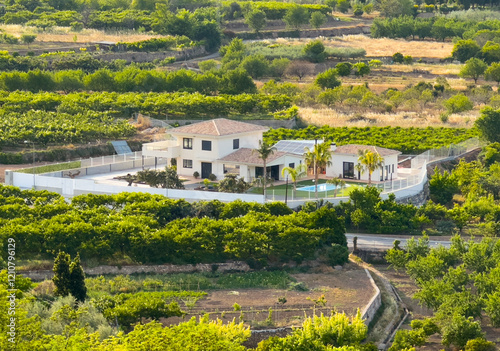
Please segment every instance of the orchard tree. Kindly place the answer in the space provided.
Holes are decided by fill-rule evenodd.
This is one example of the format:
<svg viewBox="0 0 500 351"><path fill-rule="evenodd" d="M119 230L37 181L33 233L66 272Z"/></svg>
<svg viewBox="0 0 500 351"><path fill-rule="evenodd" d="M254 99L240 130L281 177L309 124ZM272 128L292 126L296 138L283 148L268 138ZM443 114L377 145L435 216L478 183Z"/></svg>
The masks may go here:
<svg viewBox="0 0 500 351"><path fill-rule="evenodd" d="M33 34L22 34L20 39L21 39L22 42L28 45L28 50L29 48L29 44L33 43L36 40L37 36Z"/></svg>
<svg viewBox="0 0 500 351"><path fill-rule="evenodd" d="M472 58L468 60L467 60L465 64L462 68L459 73L459 76L463 78L470 78L474 79L475 84L477 84L477 81L480 76L484 74L488 66L481 60L477 58Z"/></svg>
<svg viewBox="0 0 500 351"><path fill-rule="evenodd" d="M500 109L496 110L490 107L486 107L481 110L481 115L475 122L475 126L480 132L483 138L490 142L500 142Z"/></svg>
<svg viewBox="0 0 500 351"><path fill-rule="evenodd" d="M337 5L337 0L325 0L324 3L327 6L332 10L330 11L334 11Z"/></svg>
<svg viewBox="0 0 500 351"><path fill-rule="evenodd" d="M339 0L337 1L337 5L336 7L339 12L343 13L347 13L351 5L349 0Z"/></svg>
<svg viewBox="0 0 500 351"><path fill-rule="evenodd" d="M287 75L292 76L297 76L300 80L304 77L308 75L310 75L314 73L314 65L306 61L292 61L288 66L285 72Z"/></svg>
<svg viewBox="0 0 500 351"><path fill-rule="evenodd" d="M266 23L266 16L264 11L260 10L254 10L250 12L249 12L245 18L245 21L251 29L252 28L255 32L255 33L259 33L261 29L265 27Z"/></svg>
<svg viewBox="0 0 500 351"><path fill-rule="evenodd" d="M373 3L370 3L366 4L366 5L362 7L363 12L367 14L371 14L373 11L374 7Z"/></svg>
<svg viewBox="0 0 500 351"><path fill-rule="evenodd" d="M451 320L444 322L442 328L442 342L445 346L450 347L450 345L454 345L458 349L463 350L468 341L477 338L484 338L484 334L482 333L480 323L476 321L474 321L472 317L466 317L457 313L451 317Z"/></svg>
<svg viewBox="0 0 500 351"><path fill-rule="evenodd" d="M302 25L307 24L309 19L309 15L307 10L304 6L295 5L287 10L286 14L283 18L283 20L287 25L289 27L299 30Z"/></svg>
<svg viewBox="0 0 500 351"><path fill-rule="evenodd" d="M281 78L285 73L290 63L290 60L286 58L275 58L271 63L269 67L269 73L271 76Z"/></svg>
<svg viewBox="0 0 500 351"><path fill-rule="evenodd" d="M459 192L458 182L456 178L445 171L441 174L438 168L435 168L434 173L429 182L430 197L432 201L438 204L446 205L452 201L453 195Z"/></svg>
<svg viewBox="0 0 500 351"><path fill-rule="evenodd" d="M203 74L217 69L218 63L217 65L217 61L210 59L211 60L202 61L198 63L199 68Z"/></svg>
<svg viewBox="0 0 500 351"><path fill-rule="evenodd" d="M257 89L253 80L246 70L241 68L239 68L227 72L223 77L224 82L220 91L221 93L226 94L256 93Z"/></svg>
<svg viewBox="0 0 500 351"><path fill-rule="evenodd" d="M317 63L322 62L326 59L327 55L324 44L321 40L315 40L306 44L306 45L303 50L305 55L307 59L311 62Z"/></svg>
<svg viewBox="0 0 500 351"><path fill-rule="evenodd" d="M450 113L457 113L472 110L473 108L473 104L467 96L466 96L462 93L456 95L451 97L447 100L446 99L443 103L445 107L448 111Z"/></svg>
<svg viewBox="0 0 500 351"><path fill-rule="evenodd" d="M345 62L343 63L338 63L336 66L337 74L342 77L349 76L351 73L352 68L352 64L348 63L349 62Z"/></svg>
<svg viewBox="0 0 500 351"><path fill-rule="evenodd" d="M87 89L95 91L115 91L115 82L113 74L110 70L106 69L101 69L93 73L88 75L84 77L84 82Z"/></svg>
<svg viewBox="0 0 500 351"><path fill-rule="evenodd" d="M222 57L222 63L225 64L234 61L240 62L244 59L246 47L242 40L243 39L236 38L231 41L229 45L220 47L219 53Z"/></svg>
<svg viewBox="0 0 500 351"><path fill-rule="evenodd" d="M370 73L371 71L369 65L363 62L359 62L353 65L354 71L356 76L361 77Z"/></svg>
<svg viewBox="0 0 500 351"><path fill-rule="evenodd" d="M327 19L326 15L318 11L316 11L311 14L310 21L309 21L311 26L316 29L319 29L322 25L326 23Z"/></svg>
<svg viewBox="0 0 500 351"><path fill-rule="evenodd" d="M413 15L414 5L412 0L381 0L379 7L380 7L380 12L383 17L392 17L409 16Z"/></svg>
<svg viewBox="0 0 500 351"><path fill-rule="evenodd" d="M490 41L489 41L482 47L481 52L481 54L483 59L487 64L491 64L495 62L499 62L500 60L500 44Z"/></svg>
<svg viewBox="0 0 500 351"><path fill-rule="evenodd" d="M361 17L363 14L364 13L362 7L358 5L354 8L353 12L354 16L359 17Z"/></svg>
<svg viewBox="0 0 500 351"><path fill-rule="evenodd" d="M269 61L262 55L251 55L242 60L241 67L245 69L252 78L256 79L260 78L264 76L268 73L269 69Z"/></svg>
<svg viewBox="0 0 500 351"><path fill-rule="evenodd" d="M454 46L452 52L452 57L457 60L463 63L472 58L477 56L481 49L477 43L471 39L466 40L459 40Z"/></svg>
<svg viewBox="0 0 500 351"><path fill-rule="evenodd" d="M485 79L489 81L493 81L497 82L497 85L500 85L500 63L498 62L494 62L496 63L492 63L491 66L486 69L485 74Z"/></svg>
<svg viewBox="0 0 500 351"><path fill-rule="evenodd" d="M330 69L317 75L317 77L314 83L324 89L332 89L341 85L341 83L337 78L337 71L334 67Z"/></svg>
<svg viewBox="0 0 500 351"><path fill-rule="evenodd" d="M396 53L392 55L392 58L393 62L398 63L403 63L404 58L403 54L402 54L398 52L396 52Z"/></svg>

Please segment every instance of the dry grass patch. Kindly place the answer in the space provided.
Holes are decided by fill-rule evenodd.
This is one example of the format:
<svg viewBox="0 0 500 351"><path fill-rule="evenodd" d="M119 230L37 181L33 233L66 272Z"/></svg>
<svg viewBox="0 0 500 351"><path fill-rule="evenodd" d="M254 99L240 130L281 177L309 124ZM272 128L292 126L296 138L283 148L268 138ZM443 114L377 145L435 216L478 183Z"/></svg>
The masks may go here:
<svg viewBox="0 0 500 351"><path fill-rule="evenodd" d="M35 33L37 36L36 42L57 42L80 43L85 43L102 41L121 42L134 42L149 39L156 37L164 37L161 35L156 35L145 33L140 33L131 30L107 31L92 29L85 29L80 32L73 32L70 27L53 27L52 29L45 31L40 31L34 27L19 25L1 25L0 29L9 34L19 37L25 33Z"/></svg>
<svg viewBox="0 0 500 351"><path fill-rule="evenodd" d="M403 74L399 76L387 76L376 74L363 77L363 81L355 77L342 78L342 83L345 85L351 85L355 86L364 84L365 82L368 83L370 90L375 93L379 94L385 91L389 88L395 88L399 90L403 90L410 85L414 85L420 82L425 82L434 84L436 81L435 77L430 78L424 75L417 75ZM468 85L473 84L473 80L466 80L459 78L447 78L448 83L452 89L461 90L466 90ZM491 85L491 82L487 82L483 80L479 80L478 85L488 84Z"/></svg>
<svg viewBox="0 0 500 351"><path fill-rule="evenodd" d="M450 57L453 46L453 43L447 43L428 41L410 41L399 39L379 38L375 39L365 35L346 35L348 36L335 37L325 41L325 45L335 47L341 46L356 47L360 47L366 50L368 57L392 56L396 52L400 52L405 55L410 55L414 57L441 58Z"/></svg>
<svg viewBox="0 0 500 351"><path fill-rule="evenodd" d="M410 65L403 65L399 64L391 65L383 65L380 70L388 71L396 73L404 72L406 73L418 71L424 71L430 74L435 75L458 75L463 65L459 64L434 64L417 63ZM375 72L378 70L374 70Z"/></svg>
<svg viewBox="0 0 500 351"><path fill-rule="evenodd" d="M410 41L399 39L379 38L375 39L365 35L346 35L338 37L326 38L319 37L327 47L337 48L342 47L352 47L366 49L366 57L391 57L395 52L400 52L405 55L410 55L415 58L445 58L450 56L453 48L453 43L446 43L430 41ZM319 38L305 39L295 38L279 38L274 41L277 43L291 45L303 45L308 42ZM271 43L273 40L269 40Z"/></svg>
<svg viewBox="0 0 500 351"><path fill-rule="evenodd" d="M439 117L441 111L431 110L426 110L419 113L413 112L379 113L374 112L356 113L344 113L334 109L322 108L300 108L299 113L300 117L309 124L312 124L320 126L327 125L331 127L370 127L374 126L381 127L387 126L412 127L449 127L464 128L471 127L479 114L477 111L471 111L466 114L452 114L447 123L443 123Z"/></svg>

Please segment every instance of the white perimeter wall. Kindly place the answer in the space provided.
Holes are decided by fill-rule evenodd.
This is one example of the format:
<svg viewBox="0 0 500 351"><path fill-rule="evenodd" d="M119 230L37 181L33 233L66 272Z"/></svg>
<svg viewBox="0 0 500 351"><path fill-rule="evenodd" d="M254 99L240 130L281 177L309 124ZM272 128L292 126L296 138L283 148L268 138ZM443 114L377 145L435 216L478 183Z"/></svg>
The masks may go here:
<svg viewBox="0 0 500 351"><path fill-rule="evenodd" d="M68 197L89 193L102 194L115 194L123 192L145 192L155 194L163 195L169 198L192 200L219 200L225 202L230 202L239 199L243 201L252 202L264 203L264 199L262 195L246 194L238 194L215 192L187 190L165 189L139 187L117 186L96 183L92 180L81 179L59 178L42 175L36 175L35 179L36 189L54 191ZM33 174L20 173L11 171L6 171L6 179L9 185L13 185L22 188L33 188Z"/></svg>

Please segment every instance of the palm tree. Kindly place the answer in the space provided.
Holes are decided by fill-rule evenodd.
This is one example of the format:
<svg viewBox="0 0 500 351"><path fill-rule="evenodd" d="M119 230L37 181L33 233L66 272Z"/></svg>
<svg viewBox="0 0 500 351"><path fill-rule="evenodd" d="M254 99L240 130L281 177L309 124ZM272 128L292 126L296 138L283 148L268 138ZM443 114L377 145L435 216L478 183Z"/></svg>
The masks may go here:
<svg viewBox="0 0 500 351"><path fill-rule="evenodd" d="M257 153L259 157L263 160L263 182L262 180L263 186L263 191L264 199L266 196L266 191L267 169L267 160L276 150L277 149L261 140L259 140L259 148L253 150L253 152Z"/></svg>
<svg viewBox="0 0 500 351"><path fill-rule="evenodd" d="M359 171L363 173L367 171L368 173L368 184L371 185L371 177L373 172L378 168L382 168L384 163L384 159L378 152L374 151L374 152L367 149L358 151L359 156L358 161L359 162L356 167Z"/></svg>
<svg viewBox="0 0 500 351"><path fill-rule="evenodd" d="M296 168L288 167L284 167L282 170L282 175L284 176L286 171L287 172L293 182L294 190L296 190L297 181L306 175L305 165L304 164L300 164L295 167Z"/></svg>
<svg viewBox="0 0 500 351"><path fill-rule="evenodd" d="M331 159L330 144L324 142L320 144L316 144L312 150L305 146L305 151L304 158L305 156L305 161L309 167L313 167L315 178L315 197L318 198L318 170L319 170L327 166L331 165Z"/></svg>
<svg viewBox="0 0 500 351"><path fill-rule="evenodd" d="M327 183L332 184L335 186L334 193L334 197L338 196L337 195L338 190L339 186L342 190L346 183L345 182L345 181L339 178L332 178L327 181Z"/></svg>

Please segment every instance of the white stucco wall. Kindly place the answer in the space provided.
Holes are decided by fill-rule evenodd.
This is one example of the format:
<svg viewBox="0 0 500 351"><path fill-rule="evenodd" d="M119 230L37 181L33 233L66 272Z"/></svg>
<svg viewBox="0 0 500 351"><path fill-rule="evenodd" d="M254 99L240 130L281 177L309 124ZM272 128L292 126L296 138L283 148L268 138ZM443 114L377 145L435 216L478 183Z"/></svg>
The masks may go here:
<svg viewBox="0 0 500 351"><path fill-rule="evenodd" d="M212 173L216 175L218 180L224 178L223 164L215 161L239 149L233 149L233 139L239 139L239 148L257 148L260 139L261 141L263 132L252 132L250 133L238 134L218 137L210 136L177 135L177 144L180 145L180 157L177 158L178 172L179 175L190 176L196 171L201 175L201 163L212 163ZM192 149L183 149L183 143L184 138L192 138ZM202 141L211 141L212 147L212 151L202 150ZM183 168L183 159L192 160L193 168Z"/></svg>
<svg viewBox="0 0 500 351"><path fill-rule="evenodd" d="M333 153L331 161L332 165L326 168L326 175L329 177L338 177L343 178L343 162L352 162L355 167L358 163L358 155L351 155L337 154ZM390 166L389 172L386 180L391 180L391 174L393 179L397 179L397 167L398 165L397 154L384 157L384 166L386 165ZM377 168L372 174L372 181L381 181L381 170ZM368 181L368 172L360 174L360 180ZM358 179L358 172L354 170L355 179ZM385 179L385 171L384 169L384 181Z"/></svg>

